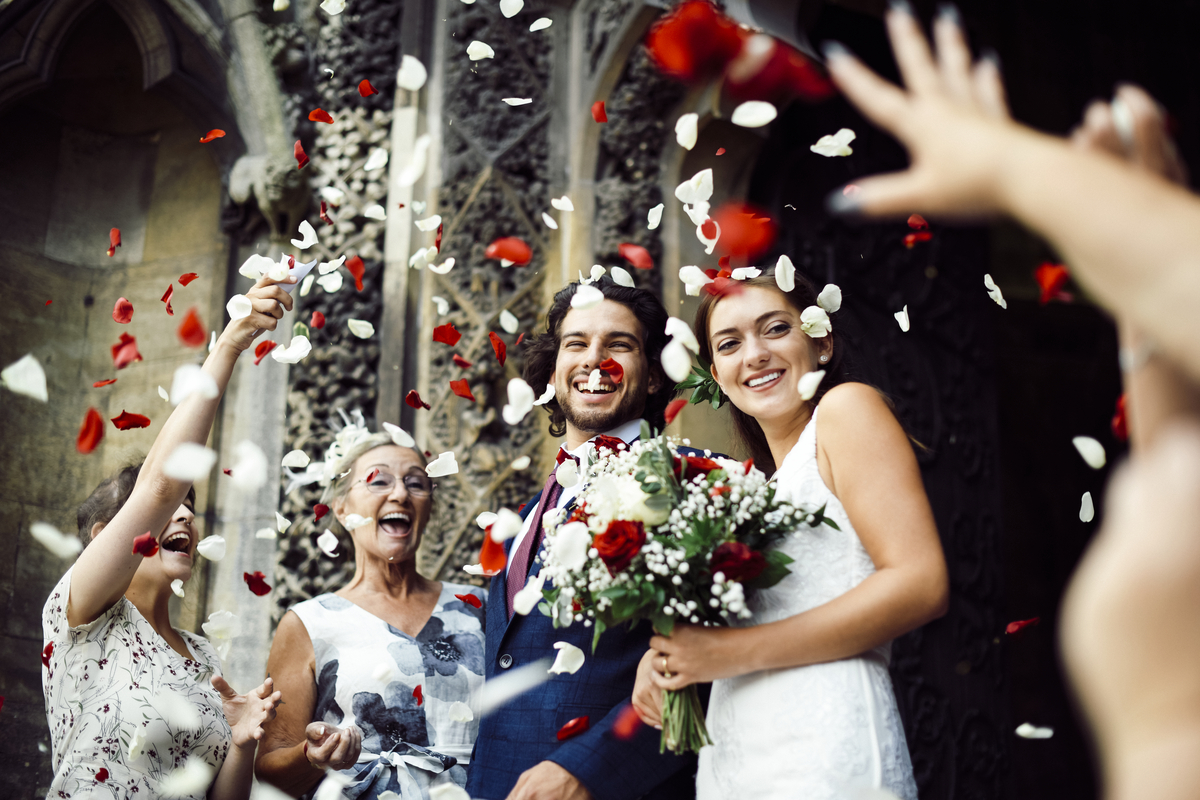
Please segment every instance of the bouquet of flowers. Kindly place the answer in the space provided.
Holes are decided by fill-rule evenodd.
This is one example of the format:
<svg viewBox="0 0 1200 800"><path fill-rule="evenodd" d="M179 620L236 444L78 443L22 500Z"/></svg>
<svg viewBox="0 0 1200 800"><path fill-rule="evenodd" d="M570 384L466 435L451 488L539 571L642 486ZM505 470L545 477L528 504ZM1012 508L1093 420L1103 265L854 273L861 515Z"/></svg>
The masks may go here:
<svg viewBox="0 0 1200 800"><path fill-rule="evenodd" d="M837 525L823 517L824 508L810 510L775 501L775 486L750 462L689 456L679 453L677 441L652 435L644 423L641 439L629 446L611 437L598 436L581 477L583 487L571 512L556 510L547 514L543 569L527 589L542 596L538 608L560 628L576 623L594 627L593 647L607 627L649 619L660 634L670 635L677 620L708 626L729 624L732 619L752 616L745 603L745 590L771 587L788 574L791 558L771 547L800 526ZM663 748L676 753L695 752L710 742L695 685L663 695Z"/></svg>

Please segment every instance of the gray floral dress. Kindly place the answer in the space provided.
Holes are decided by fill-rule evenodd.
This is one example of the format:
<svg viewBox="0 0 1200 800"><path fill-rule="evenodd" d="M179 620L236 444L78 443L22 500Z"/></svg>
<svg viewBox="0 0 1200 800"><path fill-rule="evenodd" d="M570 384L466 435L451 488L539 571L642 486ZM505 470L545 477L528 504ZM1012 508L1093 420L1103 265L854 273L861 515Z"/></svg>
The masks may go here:
<svg viewBox="0 0 1200 800"><path fill-rule="evenodd" d="M69 569L49 596L43 610L43 687L52 740L52 762L54 771L49 798L158 798L162 779L192 758L202 760L215 776L228 754L231 736L219 695L209 681L219 670L218 656L208 641L187 631L179 631L194 657L188 660L176 653L124 596L92 623L70 628L66 616L71 574ZM186 797L203 800L207 787Z"/></svg>
<svg viewBox="0 0 1200 800"><path fill-rule="evenodd" d="M465 787L469 759L478 729L477 697L484 681L484 606L487 594L482 588L444 583L433 614L415 639L347 599L326 593L291 607L308 631L314 649L318 696L313 718L340 727L355 724L364 732L359 762L341 774L351 782L343 791L345 797L371 800L390 790L404 800L427 800L430 787L451 783Z"/></svg>

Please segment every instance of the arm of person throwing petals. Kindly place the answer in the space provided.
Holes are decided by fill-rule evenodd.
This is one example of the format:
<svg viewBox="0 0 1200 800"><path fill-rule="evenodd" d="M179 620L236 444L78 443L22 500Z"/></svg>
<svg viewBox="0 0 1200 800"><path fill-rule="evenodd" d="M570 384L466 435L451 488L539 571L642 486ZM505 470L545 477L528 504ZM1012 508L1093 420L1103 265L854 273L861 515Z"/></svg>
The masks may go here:
<svg viewBox="0 0 1200 800"><path fill-rule="evenodd" d="M219 675L212 679L213 685L221 695L224 713L232 731L232 740L229 752L213 784L209 794L210 800L246 800L250 796L255 750L264 733L262 726L274 718L281 693L273 690L272 680L268 677L263 684L241 696Z"/></svg>
<svg viewBox="0 0 1200 800"><path fill-rule="evenodd" d="M1062 608L1060 644L1066 669L1098 744L1106 800L1181 800L1194 797L1200 774L1200 672L1195 668L1200 659L1200 576L1200 427L1190 422L1167 429L1155 444L1134 456L1114 475L1106 501L1106 519L1071 581Z"/></svg>
<svg viewBox="0 0 1200 800"><path fill-rule="evenodd" d="M103 529L93 532L94 540L83 550L73 568L67 614L69 625L76 626L95 620L125 594L142 559L133 549L133 539L149 531L157 534L164 529L186 496L190 483L170 477L163 470L164 463L177 447L186 443L202 445L207 441L221 398L239 356L263 330L274 330L285 309L292 308L292 298L276 282L264 277L247 294L254 308L250 315L230 322L201 367L218 389L215 398L196 391L177 406L159 432L142 466L134 489L126 503Z"/></svg>
<svg viewBox="0 0 1200 800"><path fill-rule="evenodd" d="M1072 147L1063 139L1041 134L1008 119L997 62L987 57L974 65L955 13L943 13L935 23L936 60L907 2L896 2L887 16L888 30L904 84L903 89L881 79L843 47L832 42L825 47L831 77L848 98L871 122L895 136L908 149L911 165L906 171L854 180L857 191L837 191L829 199L833 211L871 216L903 216L916 212L937 218L977 218L1007 213L1048 240L1063 256L1074 274L1106 307L1127 317L1194 378L1200 379L1200 316L1193 312L1200 304L1200 199L1166 180L1113 158Z"/></svg>

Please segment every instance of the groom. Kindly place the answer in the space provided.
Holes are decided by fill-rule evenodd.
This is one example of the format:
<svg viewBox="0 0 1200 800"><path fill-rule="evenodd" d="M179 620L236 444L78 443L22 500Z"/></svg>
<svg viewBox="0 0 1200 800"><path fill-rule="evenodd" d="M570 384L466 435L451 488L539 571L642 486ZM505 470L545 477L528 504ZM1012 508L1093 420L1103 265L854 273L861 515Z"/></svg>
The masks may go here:
<svg viewBox="0 0 1200 800"><path fill-rule="evenodd" d="M486 621L486 676L489 680L517 668L555 655L554 642L567 641L585 652L586 662L576 673L558 675L482 718L469 770L467 793L477 800L630 800L643 797L664 800L694 797L695 757L659 753L660 732L642 725L630 739L614 734L613 724L628 704L640 659L647 651L651 628L644 622L632 631L621 625L605 632L592 652L593 629L578 623L558 630L538 609L525 616L512 612L512 597L540 567L536 559L541 537L541 518L548 508L568 506L580 487L562 488L551 476L542 491L523 506L524 527L508 544L507 568L492 579ZM589 440L603 433L629 443L638 437L643 419L659 432L664 428L664 411L675 390L659 364L668 314L660 302L646 290L620 286L606 276L591 284L606 298L591 308L572 308L571 301L580 284L571 283L553 298L546 331L529 344L523 378L536 390L549 383L555 387L555 399L548 403L551 435L566 437L558 458L581 457ZM558 733L565 723L587 716L588 730L559 742ZM603 370L599 388L587 389L590 373L610 358L623 370Z"/></svg>

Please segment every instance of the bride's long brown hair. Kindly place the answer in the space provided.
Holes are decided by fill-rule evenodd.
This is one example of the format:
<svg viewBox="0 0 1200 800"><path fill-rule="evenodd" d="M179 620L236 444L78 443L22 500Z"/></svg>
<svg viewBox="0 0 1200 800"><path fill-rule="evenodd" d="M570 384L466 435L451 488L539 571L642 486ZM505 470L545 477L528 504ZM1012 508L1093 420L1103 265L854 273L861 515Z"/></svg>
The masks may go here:
<svg viewBox="0 0 1200 800"><path fill-rule="evenodd" d="M736 433L757 467L769 476L776 470L776 465L763 430L755 418L730 404L730 409ZM795 286L790 292L783 292L777 285L773 268L756 277L738 282L741 287L755 287L772 289L780 294L800 313L808 307L817 305L818 290L813 283L798 272L795 276ZM828 334L834 344L829 362L820 366L826 373L810 403L813 408L830 389L848 380L844 347L839 345L834 332ZM709 325L712 311L721 299L720 295L705 294L696 313L694 328L700 347L700 354L706 363L711 365L713 360Z"/></svg>

